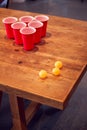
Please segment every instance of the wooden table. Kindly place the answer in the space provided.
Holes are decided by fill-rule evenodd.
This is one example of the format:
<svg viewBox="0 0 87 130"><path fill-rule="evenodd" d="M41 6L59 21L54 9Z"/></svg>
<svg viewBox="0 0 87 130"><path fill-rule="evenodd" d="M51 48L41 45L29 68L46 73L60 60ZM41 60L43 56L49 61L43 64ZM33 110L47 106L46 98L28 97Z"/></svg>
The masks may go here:
<svg viewBox="0 0 87 130"><path fill-rule="evenodd" d="M44 104L47 105L63 110L67 104L71 97L74 91L87 69L87 22L72 19L64 18L53 16L49 16L50 18L48 24L47 33L46 37L42 39L41 43L36 46L33 51L24 51L22 46L18 46L14 44L14 40L7 39L6 36L4 26L2 22L2 19L7 16L15 16L19 18L21 16L26 15L30 15L34 16L38 14L35 13L18 11L14 10L6 9L1 8L0 11L0 101L1 103L1 99L3 92L4 92L8 93L12 112L13 120L13 126L15 126L11 129L18 130L27 130L26 126L33 116L38 108L39 108L40 104ZM63 63L63 67L61 70L61 75L59 76L53 76L51 72L54 67L54 62L60 59ZM38 74L41 69L45 69L48 73L48 77L44 80L40 79ZM28 108L27 108L25 112L24 109L23 105L24 105L23 99L27 99L31 100L31 103Z"/></svg>

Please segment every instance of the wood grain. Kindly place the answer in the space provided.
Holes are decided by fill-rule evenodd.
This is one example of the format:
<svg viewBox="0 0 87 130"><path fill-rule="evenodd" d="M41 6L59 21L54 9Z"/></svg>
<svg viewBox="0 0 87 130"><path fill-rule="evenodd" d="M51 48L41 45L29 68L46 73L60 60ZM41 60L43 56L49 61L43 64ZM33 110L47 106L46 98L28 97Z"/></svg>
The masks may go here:
<svg viewBox="0 0 87 130"><path fill-rule="evenodd" d="M28 124L31 120L39 108L41 104L35 102L31 102L26 109L25 113L26 123Z"/></svg>
<svg viewBox="0 0 87 130"><path fill-rule="evenodd" d="M49 16L50 18L48 23L47 34L45 38L43 38L41 43L34 48L34 50L30 51L25 51L23 50L23 46L18 46L14 44L14 40L10 40L6 38L6 36L4 26L2 22L1 22L0 23L0 33L1 31L0 40L0 71L1 75L0 76L0 90L10 93L16 94L17 96L31 100L40 103L55 107L59 109L64 109L66 105L74 91L87 69L87 22L71 19L64 18L53 16ZM38 14L36 13L27 12L12 10L0 9L0 17L1 21L4 17L9 16L15 16L19 18L20 17L24 15L30 15L34 16ZM54 66L55 61L56 61L60 59L63 63L63 67L61 70L61 75L56 77L52 75L52 69ZM45 69L48 73L48 75L47 79L43 80L40 79L38 74L41 69Z"/></svg>

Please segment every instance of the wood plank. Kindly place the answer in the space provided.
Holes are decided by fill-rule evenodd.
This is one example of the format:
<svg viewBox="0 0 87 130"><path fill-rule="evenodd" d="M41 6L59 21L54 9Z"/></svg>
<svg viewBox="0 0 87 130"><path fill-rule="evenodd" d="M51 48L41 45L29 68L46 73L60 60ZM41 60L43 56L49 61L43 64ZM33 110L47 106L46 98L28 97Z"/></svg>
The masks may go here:
<svg viewBox="0 0 87 130"><path fill-rule="evenodd" d="M82 72L84 72L86 68L82 68L82 66L78 66L78 69L74 70L72 68L70 73L74 73L72 72L74 71L75 77L74 79L70 78L64 77L62 75L58 77L52 76L54 75L49 74L49 77L45 80L41 80L38 76L38 72L40 71L33 70L29 68L20 66L13 65L11 66L10 64L1 62L0 61L1 65L0 63L1 70L0 68L0 73L2 73L2 75L0 75L0 80L1 84L4 84L0 89L9 93L15 93L21 97L26 97L28 99L38 102L54 106L61 108L63 108L63 104L65 101L65 100L71 91L71 90L75 88L73 86L77 80L80 74L81 76ZM36 78L33 80L34 75ZM68 72L69 73L68 69L66 72ZM31 77L30 75L31 73ZM8 74L8 78L7 76Z"/></svg>
<svg viewBox="0 0 87 130"><path fill-rule="evenodd" d="M16 97L16 95L11 94L13 95L11 95L10 93L9 97L11 109L12 112L13 126L12 130L27 130L26 120L25 117L24 106L23 99L18 97Z"/></svg>
<svg viewBox="0 0 87 130"><path fill-rule="evenodd" d="M27 52L23 50L23 46L17 46L14 44L14 40L7 39L6 36L4 26L2 22L0 24L0 29L1 33L0 38L1 39L0 44L0 73L3 75L0 75L0 83L1 85L0 90L2 90L6 92L15 94L20 97L26 98L30 100L44 104L45 104L56 107L60 109L63 109L65 105L69 100L72 94L74 89L76 88L76 84L79 83L83 75L86 71L87 69L86 65L87 65L87 33L87 22L78 20L64 18L53 16L49 16L50 18L48 24L47 33L47 37L43 38L41 43L35 47L33 51L27 51ZM26 12L20 11L16 11L8 9L8 10L4 9L0 9L0 17L1 21L4 17L11 15L13 15L19 18L20 17L24 15L30 15L34 16L38 14L36 13ZM61 60L63 63L63 67L61 70L61 75L57 77L52 75L52 69L56 60ZM42 80L40 79L38 74L41 69L45 69L48 73L48 76L46 80Z"/></svg>
<svg viewBox="0 0 87 130"><path fill-rule="evenodd" d="M49 22L48 22L47 37L44 38L44 45L42 46L37 46L38 50L42 53L42 52L46 54L53 55L59 57L67 58L75 60L85 62L83 63L87 63L87 46L86 48L87 42L87 37L86 39L87 31L87 22L83 21L70 19L57 17L55 16L49 16L50 18ZM12 10L8 10L9 15L10 14L14 13L15 16L19 18L19 17L23 15L23 13L27 15L27 14L30 15L34 16L38 14L34 13L18 11L18 14L15 10L15 12ZM1 14L1 19L2 19L7 15L8 15L6 11L2 16ZM3 38L5 34L5 30L3 30L2 32ZM4 29L3 23L0 23L2 29ZM8 43L12 43L14 41L9 40L8 39ZM19 51L22 50L22 47L20 47ZM7 43L5 38L3 42L5 42ZM55 51L53 51L53 48L55 48ZM1 12L2 14L2 9ZM85 51L80 51L83 50ZM56 45L56 49L55 47Z"/></svg>
<svg viewBox="0 0 87 130"><path fill-rule="evenodd" d="M25 114L27 125L29 123L39 108L41 104L35 102L31 102L27 108L26 109Z"/></svg>

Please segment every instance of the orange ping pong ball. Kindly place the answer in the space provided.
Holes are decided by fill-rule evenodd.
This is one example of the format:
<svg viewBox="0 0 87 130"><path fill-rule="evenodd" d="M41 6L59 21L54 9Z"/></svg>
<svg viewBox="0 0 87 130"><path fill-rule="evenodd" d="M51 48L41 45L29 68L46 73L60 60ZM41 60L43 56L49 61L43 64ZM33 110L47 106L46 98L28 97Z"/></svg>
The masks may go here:
<svg viewBox="0 0 87 130"><path fill-rule="evenodd" d="M47 77L47 71L45 70L41 70L39 73L39 77L43 79Z"/></svg>
<svg viewBox="0 0 87 130"><path fill-rule="evenodd" d="M60 70L63 66L63 65L61 61L56 61L55 63L55 67L59 68Z"/></svg>
<svg viewBox="0 0 87 130"><path fill-rule="evenodd" d="M60 75L60 69L56 67L52 69L52 74L56 76L59 75Z"/></svg>

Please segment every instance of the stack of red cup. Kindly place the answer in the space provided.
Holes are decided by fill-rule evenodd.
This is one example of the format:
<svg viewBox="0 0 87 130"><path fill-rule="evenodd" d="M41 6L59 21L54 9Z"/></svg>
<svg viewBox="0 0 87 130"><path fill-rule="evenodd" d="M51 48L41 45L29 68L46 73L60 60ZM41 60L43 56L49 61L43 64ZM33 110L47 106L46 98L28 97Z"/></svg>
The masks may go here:
<svg viewBox="0 0 87 130"><path fill-rule="evenodd" d="M49 19L49 17L45 15L39 15L34 17L32 16L23 16L19 18L19 20L18 22L18 18L14 17L7 17L3 19L3 22L5 26L7 38L11 39L15 39L15 43L18 45L23 45L24 50L32 50L36 44L40 43L41 39L41 38L46 36L47 24L47 23Z"/></svg>

